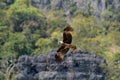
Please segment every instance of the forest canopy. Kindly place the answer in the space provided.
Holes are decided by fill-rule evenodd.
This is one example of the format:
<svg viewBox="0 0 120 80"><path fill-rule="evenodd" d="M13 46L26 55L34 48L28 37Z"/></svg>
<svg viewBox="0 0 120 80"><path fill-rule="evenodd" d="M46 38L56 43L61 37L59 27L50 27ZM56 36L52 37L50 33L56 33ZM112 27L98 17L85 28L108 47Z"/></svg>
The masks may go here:
<svg viewBox="0 0 120 80"><path fill-rule="evenodd" d="M24 55L31 55L35 54L36 55L40 54L44 54L51 49L58 48L58 43L62 38L62 32L66 25L70 24L74 29L73 40L73 44L75 44L78 48L79 49L84 51L88 51L103 57L107 60L108 64L108 67L106 67L108 73L106 76L106 80L120 80L120 51L120 35L119 37L120 31L120 13L114 7L108 6L106 10L102 13L99 20L96 20L96 16L95 18L93 8L89 5L85 6L81 11L79 10L75 7L70 6L69 8L71 12L71 16L62 15L64 12L64 10L50 10L46 13L39 9L31 5L31 0L0 0L0 64L4 63L4 65L0 65L0 80L5 80L8 78L7 73L2 68L7 69L10 64L16 60L19 56ZM112 0L108 0L107 6L111 4ZM1 75L4 74L6 75Z"/></svg>

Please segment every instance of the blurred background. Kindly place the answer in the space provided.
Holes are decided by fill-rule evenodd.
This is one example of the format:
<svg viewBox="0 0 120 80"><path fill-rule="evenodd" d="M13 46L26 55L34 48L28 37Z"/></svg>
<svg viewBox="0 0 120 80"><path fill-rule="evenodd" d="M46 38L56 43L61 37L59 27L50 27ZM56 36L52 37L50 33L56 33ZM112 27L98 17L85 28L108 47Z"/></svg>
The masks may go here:
<svg viewBox="0 0 120 80"><path fill-rule="evenodd" d="M106 59L108 64L106 68L107 71L106 80L120 80L120 0L0 0L0 80L9 80L8 77L8 69L11 64L15 62L18 57L22 55L34 55L45 54L50 50L59 47L58 42L58 41L62 40L62 32L65 27L69 24L70 26L74 28L73 39L73 43L71 44L76 44L77 48L83 51L87 51L98 55Z"/></svg>

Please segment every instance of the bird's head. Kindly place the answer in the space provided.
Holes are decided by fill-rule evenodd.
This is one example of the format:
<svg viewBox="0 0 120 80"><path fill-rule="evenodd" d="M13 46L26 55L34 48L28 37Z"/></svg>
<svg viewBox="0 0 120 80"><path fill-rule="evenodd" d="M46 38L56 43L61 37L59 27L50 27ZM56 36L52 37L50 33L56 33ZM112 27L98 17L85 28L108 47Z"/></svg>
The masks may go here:
<svg viewBox="0 0 120 80"><path fill-rule="evenodd" d="M69 24L64 30L65 33L69 33L72 34L73 33L73 29Z"/></svg>

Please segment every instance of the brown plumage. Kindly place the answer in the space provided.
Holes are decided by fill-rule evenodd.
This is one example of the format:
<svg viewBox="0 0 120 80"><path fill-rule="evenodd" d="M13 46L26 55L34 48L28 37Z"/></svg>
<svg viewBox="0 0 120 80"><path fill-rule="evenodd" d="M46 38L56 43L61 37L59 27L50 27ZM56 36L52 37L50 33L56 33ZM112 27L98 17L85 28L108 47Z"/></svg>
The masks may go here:
<svg viewBox="0 0 120 80"><path fill-rule="evenodd" d="M68 52L70 48L74 50L76 49L76 46L71 45L72 41L72 33L70 32L73 32L73 28L69 26L65 28L63 34L63 42L62 42L60 47L57 51L57 54L55 54L55 58L57 63L61 63L63 61L64 55Z"/></svg>

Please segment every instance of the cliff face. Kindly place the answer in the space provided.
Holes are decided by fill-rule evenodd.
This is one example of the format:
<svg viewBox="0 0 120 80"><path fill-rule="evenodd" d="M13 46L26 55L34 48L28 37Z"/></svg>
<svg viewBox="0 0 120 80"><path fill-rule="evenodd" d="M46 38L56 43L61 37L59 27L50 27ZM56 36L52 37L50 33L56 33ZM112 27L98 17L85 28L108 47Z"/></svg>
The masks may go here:
<svg viewBox="0 0 120 80"><path fill-rule="evenodd" d="M41 55L35 56L37 55L32 56L28 56L26 55L19 57L17 65L19 73L15 80L105 80L105 73L106 73L104 68L99 65L104 64L106 64L106 62L103 58L99 57L94 54L89 53L87 52L83 52L79 50L75 51L74 52L70 51L66 54L64 60L61 64L57 64L55 61L54 54L55 56L56 50L52 50L45 55Z"/></svg>
<svg viewBox="0 0 120 80"><path fill-rule="evenodd" d="M120 8L120 1L118 0L32 0L32 5L42 10L57 9L57 10L61 9L65 11L65 12L70 10L71 5L73 7L79 8L77 9L85 11L83 9L87 7L85 6L91 6L89 7L93 8L94 14L96 17L100 17L101 13L107 9L109 5L113 6L115 9L119 10Z"/></svg>

